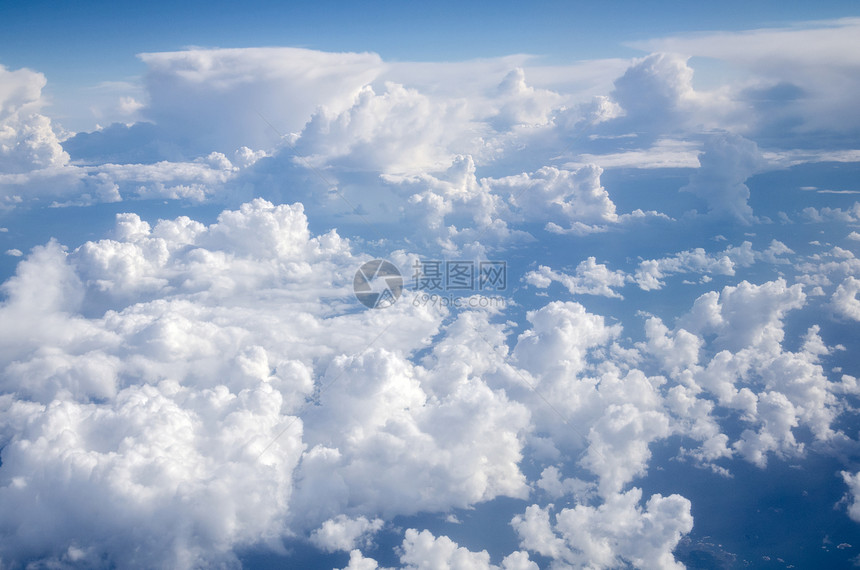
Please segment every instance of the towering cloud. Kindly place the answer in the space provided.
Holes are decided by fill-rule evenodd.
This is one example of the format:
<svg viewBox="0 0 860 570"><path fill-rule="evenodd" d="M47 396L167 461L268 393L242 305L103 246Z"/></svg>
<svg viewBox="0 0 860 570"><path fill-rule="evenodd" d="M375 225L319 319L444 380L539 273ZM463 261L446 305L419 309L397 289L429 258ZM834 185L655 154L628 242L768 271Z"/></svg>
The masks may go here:
<svg viewBox="0 0 860 570"><path fill-rule="evenodd" d="M69 159L68 154L64 152L49 118L39 113L45 102L41 99L41 92L46 83L45 75L26 69L11 71L0 64L0 173L20 173L38 169L63 166Z"/></svg>

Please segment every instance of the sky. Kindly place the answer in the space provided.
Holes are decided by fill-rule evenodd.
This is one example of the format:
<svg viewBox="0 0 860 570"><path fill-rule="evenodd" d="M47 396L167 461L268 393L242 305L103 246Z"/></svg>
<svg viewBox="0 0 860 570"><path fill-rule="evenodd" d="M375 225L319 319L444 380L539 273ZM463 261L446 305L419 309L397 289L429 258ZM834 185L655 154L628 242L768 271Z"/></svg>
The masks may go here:
<svg viewBox="0 0 860 570"><path fill-rule="evenodd" d="M434 569L845 567L860 564L860 356L860 12L855 2L597 3L202 3L0 3L0 415L0 567Z"/></svg>

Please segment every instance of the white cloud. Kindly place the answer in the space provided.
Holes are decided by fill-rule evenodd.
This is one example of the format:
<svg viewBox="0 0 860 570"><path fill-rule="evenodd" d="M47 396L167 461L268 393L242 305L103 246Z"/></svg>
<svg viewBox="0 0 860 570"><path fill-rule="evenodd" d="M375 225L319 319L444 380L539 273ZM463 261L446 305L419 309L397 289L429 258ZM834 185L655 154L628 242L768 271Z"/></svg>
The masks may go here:
<svg viewBox="0 0 860 570"><path fill-rule="evenodd" d="M645 474L648 462L651 457L649 446L652 442L670 435L669 417L663 413L655 410L642 410L634 404L625 403L609 405L600 419L592 426L588 435L589 447L581 463L599 477L598 489L600 494L604 498L621 491L625 485L635 477Z"/></svg>
<svg viewBox="0 0 860 570"><path fill-rule="evenodd" d="M604 169L615 168L636 168L647 169L670 168L696 168L700 167L699 156L700 145L694 142L669 139L659 139L649 148L623 151L615 153L601 154L582 153L577 156L578 161L569 163L564 166L575 168L591 163L596 164Z"/></svg>
<svg viewBox="0 0 860 570"><path fill-rule="evenodd" d="M345 298L358 261L337 233L311 237L300 205L275 206L259 199L222 215L208 227L184 217L151 226L133 214L119 215L113 239L87 243L69 254L56 242L34 249L3 288L8 298L0 308L3 369L4 486L0 487L3 512L28 512L23 529L10 517L0 547L4 560L61 558L69 548L85 545L93 565L105 555L116 564L191 567L231 560L233 548L269 541L287 532L317 532L315 540L332 548L350 548L349 541L379 526L375 516L463 507L501 495L524 496L529 491L520 469L521 435L530 423L527 409L468 375L456 389L446 371L461 361L439 349L433 367L417 367L401 356L424 345L437 330L443 314L401 303L382 312L354 312ZM322 404L298 420L295 415L313 391L316 378ZM67 488L83 501L73 518L57 516L69 499ZM389 330L382 349L367 349L374 336ZM148 539L159 548L141 551L132 546ZM424 385L435 386L440 398L428 398ZM39 509L20 509L40 495ZM467 337L472 327L454 327ZM336 381L337 390L321 390Z"/></svg>
<svg viewBox="0 0 860 570"><path fill-rule="evenodd" d="M362 516L352 519L344 515L339 515L336 517L325 521L320 528L314 531L310 537L311 542L322 549L328 551L351 551L359 546L366 546L373 534L382 528L384 522L380 519L369 520Z"/></svg>
<svg viewBox="0 0 860 570"><path fill-rule="evenodd" d="M546 266L540 266L537 271L532 271L526 274L524 278L528 284L541 288L546 288L554 281L559 282L566 287L572 295L586 294L593 295L599 295L613 298L623 298L614 288L624 287L628 279L624 272L611 270L604 264L598 264L595 257L589 257L578 265L574 275L556 272Z"/></svg>
<svg viewBox="0 0 860 570"><path fill-rule="evenodd" d="M744 183L748 178L763 168L763 159L755 143L736 135L726 134L717 134L707 138L704 145L704 152L699 156L700 168L691 175L690 182L681 190L691 192L706 201L710 212L716 215L733 217L745 223L752 222L753 212L748 203L750 193L749 189Z"/></svg>
<svg viewBox="0 0 860 570"><path fill-rule="evenodd" d="M258 199L223 214L209 227L184 217L150 224L133 214L119 214L111 239L89 242L68 253L56 241L34 249L4 288L2 336L5 483L0 498L10 509L44 496L32 523L55 516L65 495L45 493L67 481L85 498L102 486L114 489L47 541L10 526L1 547L5 559L61 559L73 550L94 564L104 554L117 563L193 566L231 559L234 548L273 541L287 532L307 536L323 549L354 550L392 516L467 507L502 495L525 498L530 487L520 467L527 446L545 437L562 457L577 456L583 471L571 476L550 465L533 484L549 497L573 497L579 504L558 514L545 539L520 524L523 547L572 565L581 542L607 567L623 559L637 565L672 564L671 551L684 531L690 504L681 498L653 498L643 508L627 486L651 468L651 444L676 433L694 440L699 447L681 454L719 471L715 464L736 454L762 466L770 454L795 455L805 449L794 433L805 426L822 442L839 436L832 426L840 410L834 395L855 390L848 381L829 383L818 359L831 351L812 328L797 353L783 349L785 314L805 305L802 287L779 280L761 285L741 284L701 296L673 331L654 317L646 322L646 342L631 348L620 347L622 329L577 303L552 302L527 314L531 327L519 336L507 364L506 325L492 324L490 313L464 312L442 323L446 313L399 303L383 311L356 313L349 309L349 284L360 257L335 233L313 236L301 205L278 205ZM416 531L403 563L420 566L422 560L459 560L464 564L490 564L482 555ZM763 253L744 247L726 249L735 260L782 259L788 248L775 241ZM737 411L746 430L734 441L722 432L715 404ZM154 534L164 554L135 559L130 545ZM177 495L198 509L166 508L167 525L147 509ZM671 380L631 368L648 355ZM501 567L532 567L524 553L513 553ZM209 521L205 531L190 537L177 530ZM264 488L245 506L225 498L252 493ZM375 567L358 552L350 557L352 567ZM419 365L408 356L436 340ZM586 259L580 279L602 268ZM847 250L832 250L832 257L847 262ZM306 399L318 402L296 419ZM134 516L120 520L119 513L130 504ZM667 522L662 507L678 516ZM163 420L164 429L143 429ZM367 347L381 330L379 345Z"/></svg>
<svg viewBox="0 0 860 570"><path fill-rule="evenodd" d="M458 545L445 536L436 538L427 530L419 532L414 529L408 529L405 534L401 561L408 570L428 570L436 568L446 568L466 570L490 570L490 557L486 551L472 552Z"/></svg>
<svg viewBox="0 0 860 570"><path fill-rule="evenodd" d="M541 478L536 482L537 487L546 492L552 499L556 499L570 495L578 502L587 502L594 494L595 489L593 484L587 482L576 478L563 478L559 469L554 466L548 466L541 473Z"/></svg>
<svg viewBox="0 0 860 570"><path fill-rule="evenodd" d="M693 526L690 501L678 495L662 496L655 493L642 508L639 504L642 497L642 489L634 488L625 493L610 495L600 507L592 507L582 504L559 511L551 522L550 510L534 505L528 507L523 515L518 515L511 523L520 538L522 547L552 559L557 567L613 568L628 564L638 568L684 568L674 559L673 551L683 535L689 533Z"/></svg>
<svg viewBox="0 0 860 570"><path fill-rule="evenodd" d="M476 178L476 160L469 156L458 156L444 173L424 173L410 176L382 175L381 179L402 196L414 191L400 209L409 228L419 223L424 230L416 239L434 237L437 245L452 251L475 240L490 246L513 240L530 239L530 235L518 229L525 224L544 223L544 229L554 233L585 234L606 231L609 227L630 221L652 217L667 217L654 211L644 212L637 210L631 213L618 215L609 194L600 181L602 170L592 164L573 171L546 166L534 172L498 178ZM603 294L608 291L599 284L604 281L610 286L618 281L618 274L604 269L601 264L588 268L583 266L583 277L588 287ZM393 195L394 200L403 199Z"/></svg>
<svg viewBox="0 0 860 570"><path fill-rule="evenodd" d="M852 223L860 221L860 202L855 202L853 206L847 209L824 207L820 209L811 206L804 208L803 213L809 222L815 222L836 221Z"/></svg>
<svg viewBox="0 0 860 570"><path fill-rule="evenodd" d="M556 446L568 451L585 448L580 464L597 477L597 488L602 497L619 491L630 481L646 472L651 443L670 434L670 421L661 404L660 387L666 380L661 377L648 377L638 370L623 371L622 364L606 361L606 351L615 349L610 344L621 332L621 326L605 326L603 317L588 313L580 304L553 302L526 316L533 326L520 336L512 354L513 360L528 376L520 375L516 382L526 381L535 391L521 396L532 408L536 429L551 433ZM547 479L546 484L559 492L558 486Z"/></svg>
<svg viewBox="0 0 860 570"><path fill-rule="evenodd" d="M475 161L470 155L456 157L443 173L433 175L425 173L412 176L399 176L383 175L382 179L388 183L413 193L408 197L408 212L406 216L416 221L440 239L446 239L457 233L455 223L465 228L474 227L486 233L485 239L492 236L492 229L507 234L507 229L503 219L511 217L504 212L504 205L498 197L493 195L484 180L477 180Z"/></svg>
<svg viewBox="0 0 860 570"><path fill-rule="evenodd" d="M656 53L635 61L615 83L615 88L611 95L621 106L625 113L623 121L632 125L634 131L638 128L656 132L670 132L676 129L685 119L695 101L696 95L692 85L693 70L687 65L686 58L667 53Z"/></svg>
<svg viewBox="0 0 860 570"><path fill-rule="evenodd" d="M844 481L849 486L849 494L851 498L851 502L848 507L848 513L851 519L857 522L860 522L860 502L858 502L858 497L860 497L860 472L852 474L852 473L846 471L842 471L841 474Z"/></svg>
<svg viewBox="0 0 860 570"><path fill-rule="evenodd" d="M831 305L838 315L860 322L860 300L857 299L857 295L860 290L860 280L853 277L849 276L837 287L831 298Z"/></svg>
<svg viewBox="0 0 860 570"><path fill-rule="evenodd" d="M404 570L434 570L438 569L455 570L537 570L538 566L531 560L526 552L522 551L515 552L505 557L500 567L490 564L490 557L486 551L474 552L460 546L446 536L436 537L427 530L419 531L415 529L407 529L401 547L402 553L400 559Z"/></svg>
<svg viewBox="0 0 860 570"><path fill-rule="evenodd" d="M601 256L580 255L570 273L550 268L571 261L563 249L525 275L524 282L544 290L557 280L572 294L619 298L627 282L646 313L644 337L617 322L629 306L594 298L515 310L459 311L413 303L414 291L384 311L359 311L351 290L361 243L389 256L402 267L411 267L419 250L473 258L528 244L535 226L554 233L552 244L594 244L582 235L648 224L657 212L618 213L616 204L651 201L643 192L616 195L601 167L696 167L688 186L721 220L700 235L740 235L735 223L756 224L745 181L757 171L825 157L851 159L853 151L758 149L751 139L774 126L766 121L746 129L743 103L798 92L763 81L710 92L693 89L693 62L686 55L656 54L634 61L540 67L524 56L449 64L384 63L375 54L335 54L281 48L146 54L148 93L131 93L112 112L154 120L69 138L70 164L41 108L44 76L0 69L0 138L10 165L0 175L2 207L83 204L129 198L175 198L231 204L208 226L184 216L150 223L133 213L121 213L109 238L88 241L70 250L53 240L23 255L14 277L3 284L0 308L0 513L0 557L8 563L194 567L238 564L235 552L247 547L281 549L283 536L300 538L325 551L350 552L349 568L378 568L365 554L375 534L398 515L447 514L504 496L542 500L512 522L524 549L495 562L507 570L537 568L528 551L553 559L553 567L679 567L671 553L692 526L691 503L680 495L642 497L655 443L679 437L678 458L727 476L735 456L763 467L771 457L792 457L848 439L839 420L858 381L832 364L840 348L826 322L796 334L789 313L822 306L811 296L828 294L835 314L860 321L860 260L827 234L805 258L774 237L757 251L749 241L716 252L694 247L689 234L666 233L667 253L651 259L619 257L611 239L600 243ZM486 551L472 551L427 530L409 529L398 552L406 568L494 568ZM688 313L672 293L642 293L667 287L672 275L691 275L701 287L717 276L733 284L699 296ZM346 240L335 230L315 236L310 227L347 227L360 213L368 223L397 227L383 241ZM807 220L839 226L860 221L858 205L804 209ZM728 280L753 265L744 277L776 273L790 276L757 284ZM803 110L791 102L765 119ZM660 306L676 321L646 314ZM620 308L618 314L593 312L604 304ZM857 477L843 475L853 494ZM566 500L560 511L545 501ZM761 237L770 226L751 228Z"/></svg>
<svg viewBox="0 0 860 570"><path fill-rule="evenodd" d="M365 558L360 551L356 549L351 551L348 565L342 570L375 570L379 567L377 561L371 558Z"/></svg>
<svg viewBox="0 0 860 570"><path fill-rule="evenodd" d="M366 86L358 93L352 106L338 114L324 109L314 115L302 131L297 143L298 149L315 167L333 163L349 169L366 169L388 173L398 173L438 169L451 160L454 154L480 151L480 128L476 125L470 127L470 118L463 101L441 102L399 84L387 83L384 92L377 95L372 87Z"/></svg>
<svg viewBox="0 0 860 570"><path fill-rule="evenodd" d="M215 162L214 166L203 162L163 162L144 164L85 166L70 165L59 168L48 168L25 173L11 174L0 174L0 196L11 205L16 205L14 197L24 193L27 197L27 206L39 201L63 205L88 205L93 203L122 201L123 197L182 199L191 202L200 202L224 197L224 185L233 175L232 170L224 170L224 163Z"/></svg>
<svg viewBox="0 0 860 570"><path fill-rule="evenodd" d="M759 286L743 281L736 286L726 286L720 293L714 292L708 293L698 298L689 314L681 322L682 326L692 332L717 333L715 343L719 346L731 349L755 346L771 349L783 340L784 333L781 320L787 311L803 307L806 298L799 284L789 287L784 280L780 279Z"/></svg>
<svg viewBox="0 0 860 570"><path fill-rule="evenodd" d="M445 397L430 399L422 387L425 382L432 387L435 371L416 370L405 360L381 350L371 350L364 357L336 359L327 372L327 381L338 378L339 389L327 391L321 397L321 407L310 411L306 417L311 449L297 476L298 494L296 508L310 517L351 506L361 512L379 513L386 518L398 513L445 510L451 507L462 507L500 495L524 497L528 490L518 466L521 456L520 434L527 428L529 417L524 407L493 391L477 378L452 386ZM449 356L439 355L439 366L445 366Z"/></svg>
<svg viewBox="0 0 860 570"><path fill-rule="evenodd" d="M820 327L809 328L799 351L793 352L783 349L784 327L783 320L788 311L800 309L806 304L801 285L788 286L782 279L758 286L743 282L736 287L725 287L721 293L713 292L700 296L689 313L680 319L675 331L670 332L661 321L650 318L645 328L649 341L638 346L661 362L661 368L685 384L669 390L667 405L682 420L682 431L703 444L690 455L706 463L737 453L759 466L764 466L770 453L782 456L802 454L805 445L796 439L796 431L803 426L810 430L818 442L845 437L832 426L840 412L836 395L850 386L829 381L820 362L820 357L831 352L819 335ZM736 410L746 428L736 442L730 442L712 417L712 396L719 405ZM703 348L713 355L702 362ZM708 334L716 335L712 341L704 342Z"/></svg>
<svg viewBox="0 0 860 570"><path fill-rule="evenodd" d="M655 290L665 287L664 278L672 274L701 273L699 274L734 276L737 268L750 267L758 260L773 264L786 264L790 261L782 256L795 253L783 243L774 239L766 250L755 252L750 241L745 241L739 246L730 246L720 252L709 254L702 248L682 251L668 257L641 261L633 277L638 286L644 290Z"/></svg>
<svg viewBox="0 0 860 570"><path fill-rule="evenodd" d="M762 156L766 159L771 167L777 168L788 168L801 164L827 162L841 162L845 163L860 162L860 150L854 149L839 150L825 149L806 149L771 150L762 152ZM853 190L838 190L820 189L816 187L802 187L803 190L815 191L820 194L853 194L858 192Z"/></svg>
<svg viewBox="0 0 860 570"><path fill-rule="evenodd" d="M682 328L671 333L659 318L652 317L646 320L645 329L647 342L642 348L646 351L660 360L662 369L674 376L685 370L693 368L698 364L700 350L704 343L701 338Z"/></svg>
<svg viewBox="0 0 860 570"><path fill-rule="evenodd" d="M697 248L693 250L679 252L670 257L641 261L635 273L634 278L638 286L644 290L650 290L661 289L665 284L663 280L668 274L690 272L727 275L735 275L735 262L732 258L733 248L729 248L723 252L715 254L707 254L703 248ZM751 252L751 242L744 242L743 246L735 249L742 251ZM747 260L741 259L742 263Z"/></svg>
<svg viewBox="0 0 860 570"><path fill-rule="evenodd" d="M613 223L618 220L615 205L600 182L601 168L590 165L575 171L561 170L554 167L544 167L533 173L524 173L499 179L489 179L488 183L494 192L503 196L512 206L517 217L526 221L546 221L548 227L556 227L575 230L581 228L585 233L594 225Z"/></svg>
<svg viewBox="0 0 860 570"><path fill-rule="evenodd" d="M26 69L10 71L0 64L0 136L0 173L17 173L46 168L62 166L70 159L62 148L49 118L38 113L43 105L41 92L47 82L43 74Z"/></svg>
<svg viewBox="0 0 860 570"><path fill-rule="evenodd" d="M860 66L858 36L860 21L856 17L837 20L800 23L791 27L776 27L732 32L722 31L661 38L631 44L647 51L665 51L720 60L732 65L732 71L743 70L741 77L735 77L733 98L752 108L744 114L748 130L770 136L776 141L780 137L800 135L797 140L809 143L809 132L854 133L860 125L860 117L850 95L858 90L857 71Z"/></svg>
<svg viewBox="0 0 860 570"><path fill-rule="evenodd" d="M533 327L521 334L513 351L513 356L517 364L543 380L551 381L574 378L587 367L586 356L590 349L607 343L621 332L620 326L607 326L603 317L589 313L580 303L555 301L536 311L529 311L527 318Z"/></svg>
<svg viewBox="0 0 860 570"><path fill-rule="evenodd" d="M4 482L0 495L4 513L17 512L17 517L3 519L5 541L0 546L5 561L57 558L78 545L84 546L85 565L103 565L105 556L117 565L195 567L230 560L233 545L256 543L280 527L291 486L289 474L300 456L300 422L279 440L277 452L261 464L250 461L262 446L243 447L250 441L268 441L290 421L279 414L281 397L266 383L238 395L224 389L194 391L168 379L156 385L134 386L121 391L109 406L57 400L46 406L4 397L4 432L14 428L15 435L4 448ZM154 547L139 549L140 539Z"/></svg>
<svg viewBox="0 0 860 570"><path fill-rule="evenodd" d="M245 48L241 49L193 49L177 52L146 53L139 56L147 67L146 82L149 101L142 115L158 124L168 141L191 138L189 151L203 153L215 150L226 153L242 146L258 149L274 147L280 138L265 122L271 123L281 134L298 133L319 105L337 113L347 109L360 89L380 74L383 65L378 55L366 53L327 53L296 48Z"/></svg>
<svg viewBox="0 0 860 570"><path fill-rule="evenodd" d="M526 83L525 74L522 68L518 68L508 73L497 89L500 106L498 113L494 118L493 122L499 130L506 130L514 126L540 126L548 124L551 119L551 112L561 104L563 97L558 94L548 90L534 88Z"/></svg>

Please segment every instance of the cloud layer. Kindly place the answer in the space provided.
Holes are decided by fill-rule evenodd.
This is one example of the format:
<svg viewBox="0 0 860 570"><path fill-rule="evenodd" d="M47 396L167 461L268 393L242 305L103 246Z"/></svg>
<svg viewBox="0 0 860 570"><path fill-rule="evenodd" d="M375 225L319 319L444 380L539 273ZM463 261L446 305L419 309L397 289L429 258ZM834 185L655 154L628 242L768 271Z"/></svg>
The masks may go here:
<svg viewBox="0 0 860 570"><path fill-rule="evenodd" d="M264 550L290 559L289 543L316 549L354 570L396 563L405 568L682 568L679 544L696 539L697 497L660 478L666 455L705 480L821 454L841 464L832 482L846 493L832 516L858 522L855 405L859 393L852 330L860 318L859 205L847 194L819 194L768 180L827 175L849 183L856 168L857 114L846 98L857 80L853 19L791 28L652 40L642 58L545 65L526 55L456 63L387 62L373 53L329 53L297 48L203 49L141 54L145 79L119 103L139 122L68 134L49 115L42 73L0 67L0 208L13 272L3 284L0 313L0 564L12 567L241 567L241 552ZM432 298L406 283L399 300L383 310L365 310L352 293L357 268L382 256L399 267L407 283L419 260L504 260L508 272L503 305L456 305L441 292ZM74 236L53 240L53 228L39 228L37 245L24 245L24 224L60 207L86 213L121 209L107 233L80 224ZM457 523L460 515L501 503L507 504L508 544L482 544L473 529L447 535L426 516ZM716 58L739 73L713 86L701 57Z"/></svg>

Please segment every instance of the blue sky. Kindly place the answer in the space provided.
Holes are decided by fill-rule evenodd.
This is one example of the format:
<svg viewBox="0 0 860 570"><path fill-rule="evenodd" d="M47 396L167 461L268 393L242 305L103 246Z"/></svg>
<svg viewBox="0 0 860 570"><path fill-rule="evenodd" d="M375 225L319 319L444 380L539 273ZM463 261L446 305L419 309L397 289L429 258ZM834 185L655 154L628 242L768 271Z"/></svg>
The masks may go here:
<svg viewBox="0 0 860 570"><path fill-rule="evenodd" d="M2 11L5 28L0 44L6 66L19 67L30 66L52 75L61 85L79 85L138 74L142 69L133 56L139 52L176 50L189 46L220 47L293 46L330 51L373 51L390 60L451 61L529 52L558 61L635 55L626 43L672 34L716 30L741 30L857 15L855 2L728 2L712 3L664 2L653 3L629 2L539 2L526 5L519 2L444 2L424 3L378 2L357 4L342 2L256 2L239 5L234 2L133 3L89 2L82 4L37 1L33 2L5 2Z"/></svg>
<svg viewBox="0 0 860 570"><path fill-rule="evenodd" d="M0 444L0 565L60 567L459 569L846 567L860 560L860 421L860 110L860 20L856 3L487 3L141 4L32 2L0 5ZM504 267L505 284L480 282L480 267ZM361 293L381 259L389 272L368 284L385 302Z"/></svg>

